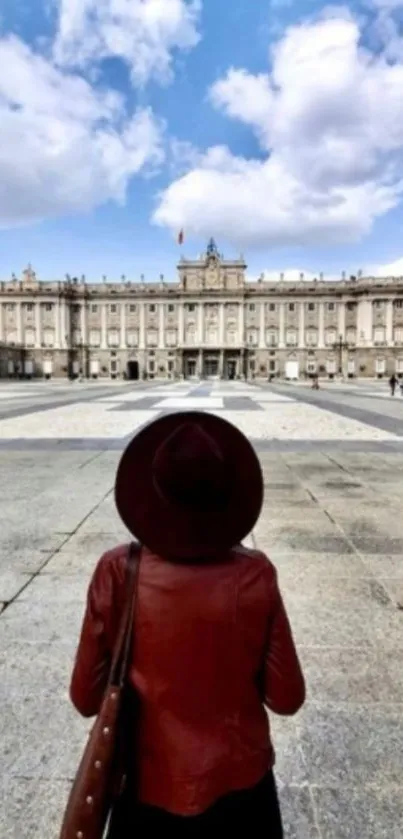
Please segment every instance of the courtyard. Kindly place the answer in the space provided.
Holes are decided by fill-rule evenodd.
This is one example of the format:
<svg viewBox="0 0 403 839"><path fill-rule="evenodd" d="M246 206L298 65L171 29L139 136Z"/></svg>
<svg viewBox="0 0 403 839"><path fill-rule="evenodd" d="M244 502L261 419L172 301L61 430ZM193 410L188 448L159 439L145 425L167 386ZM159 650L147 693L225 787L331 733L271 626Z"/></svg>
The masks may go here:
<svg viewBox="0 0 403 839"><path fill-rule="evenodd" d="M0 546L0 632L1 764L0 836L4 839L57 839L61 813L90 723L80 719L68 701L68 684L90 576L101 553L129 536L115 513L113 498L114 475L121 452L134 432L164 411L195 409L212 411L234 423L250 438L260 457L265 477L265 504L261 518L247 543L265 551L276 565L306 677L308 700L295 719L271 718L277 758L276 767L287 839L401 839L403 832L403 610L403 526L403 397L392 398L384 382L331 383L316 391L297 384L258 385L236 382L153 384L34 382L0 383L1 537Z"/></svg>

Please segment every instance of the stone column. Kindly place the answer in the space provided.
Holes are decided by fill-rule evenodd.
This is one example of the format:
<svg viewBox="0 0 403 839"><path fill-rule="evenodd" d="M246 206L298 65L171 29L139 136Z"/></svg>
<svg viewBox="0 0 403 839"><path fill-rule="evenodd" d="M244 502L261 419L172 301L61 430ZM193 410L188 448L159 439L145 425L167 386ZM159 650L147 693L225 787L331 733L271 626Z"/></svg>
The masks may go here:
<svg viewBox="0 0 403 839"><path fill-rule="evenodd" d="M371 346L373 341L372 330L372 300L360 300L357 309L357 325L356 323L357 334L356 338L358 346Z"/></svg>
<svg viewBox="0 0 403 839"><path fill-rule="evenodd" d="M282 301L279 304L279 348L282 349L285 347L285 305Z"/></svg>
<svg viewBox="0 0 403 839"><path fill-rule="evenodd" d="M386 302L386 326L385 339L389 347L393 345L393 300L389 299Z"/></svg>
<svg viewBox="0 0 403 839"><path fill-rule="evenodd" d="M80 322L81 340L84 345L88 342L87 327L86 308L84 299L82 300L80 310Z"/></svg>
<svg viewBox="0 0 403 839"><path fill-rule="evenodd" d="M60 332L60 346L63 350L67 347L67 335L68 331L67 318L67 311L66 302L64 298L60 298L59 305Z"/></svg>
<svg viewBox="0 0 403 839"><path fill-rule="evenodd" d="M220 350L219 361L219 377L222 379L224 375L224 350L222 349Z"/></svg>
<svg viewBox="0 0 403 839"><path fill-rule="evenodd" d="M22 344L22 306L21 302L16 302L16 326L17 340L17 344ZM34 304L36 310L36 306L40 304Z"/></svg>
<svg viewBox="0 0 403 839"><path fill-rule="evenodd" d="M102 303L101 306L101 349L107 349L107 303Z"/></svg>
<svg viewBox="0 0 403 839"><path fill-rule="evenodd" d="M0 341L4 341L5 332L4 327L4 306L0 301Z"/></svg>
<svg viewBox="0 0 403 839"><path fill-rule="evenodd" d="M202 346L204 343L204 320L203 303L199 303L197 311L198 319L197 331L198 341L199 346Z"/></svg>
<svg viewBox="0 0 403 839"><path fill-rule="evenodd" d="M145 303L141 302L139 310L139 349L144 351L145 347Z"/></svg>
<svg viewBox="0 0 403 839"><path fill-rule="evenodd" d="M164 311L164 307L165 309L164 303L160 303L159 308L159 335L158 346L161 350L165 348L165 330Z"/></svg>
<svg viewBox="0 0 403 839"><path fill-rule="evenodd" d="M340 301L338 304L338 337L341 335L345 340L345 321L346 307L344 301Z"/></svg>
<svg viewBox="0 0 403 839"><path fill-rule="evenodd" d="M126 349L126 303L122 301L120 311L120 349Z"/></svg>
<svg viewBox="0 0 403 839"><path fill-rule="evenodd" d="M225 345L225 305L222 301L219 304L219 345L222 349Z"/></svg>
<svg viewBox="0 0 403 839"><path fill-rule="evenodd" d="M265 337L265 319L264 302L260 300L259 309L259 348L263 350L266 346Z"/></svg>
<svg viewBox="0 0 403 839"><path fill-rule="evenodd" d="M184 345L184 303L181 301L179 301L178 308L178 342L179 346Z"/></svg>
<svg viewBox="0 0 403 839"><path fill-rule="evenodd" d="M41 311L41 305L39 301L34 305L35 323L35 348L41 348L41 317L40 319ZM19 304L20 309L19 313L20 321L21 323L21 304Z"/></svg>
<svg viewBox="0 0 403 839"><path fill-rule="evenodd" d="M60 341L60 299L58 298L55 303L54 310L54 330L55 336L54 345L54 349L60 349L61 344Z"/></svg>
<svg viewBox="0 0 403 839"><path fill-rule="evenodd" d="M299 318L298 341L298 345L300 349L305 349L305 319L304 302L300 300L299 305Z"/></svg>
<svg viewBox="0 0 403 839"><path fill-rule="evenodd" d="M318 347L322 349L325 345L324 324L324 303L319 301L318 306L319 306L318 313Z"/></svg>
<svg viewBox="0 0 403 839"><path fill-rule="evenodd" d="M245 314L244 303L242 300L239 305L239 345L244 348L245 340Z"/></svg>

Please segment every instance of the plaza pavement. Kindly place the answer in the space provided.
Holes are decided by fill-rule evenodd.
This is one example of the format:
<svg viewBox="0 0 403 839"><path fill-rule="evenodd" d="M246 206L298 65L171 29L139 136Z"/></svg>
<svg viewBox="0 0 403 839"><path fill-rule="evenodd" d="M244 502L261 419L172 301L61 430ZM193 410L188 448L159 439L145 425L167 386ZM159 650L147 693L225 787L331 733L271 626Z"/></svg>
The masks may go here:
<svg viewBox="0 0 403 839"><path fill-rule="evenodd" d="M133 432L161 412L195 407L225 416L247 433L260 455L265 477L265 504L261 518L248 542L267 552L276 565L306 675L309 698L295 719L271 718L277 755L277 768L287 839L400 839L403 835L403 612L396 607L403 590L403 398L390 399L385 383L327 386L316 393L298 385L250 385L242 383L181 383L172 385L31 383L0 383L1 532L0 537L0 839L55 839L66 794L80 755L89 723L80 719L68 702L67 689L89 578L100 553L128 536L115 514L112 491L115 469L122 449Z"/></svg>

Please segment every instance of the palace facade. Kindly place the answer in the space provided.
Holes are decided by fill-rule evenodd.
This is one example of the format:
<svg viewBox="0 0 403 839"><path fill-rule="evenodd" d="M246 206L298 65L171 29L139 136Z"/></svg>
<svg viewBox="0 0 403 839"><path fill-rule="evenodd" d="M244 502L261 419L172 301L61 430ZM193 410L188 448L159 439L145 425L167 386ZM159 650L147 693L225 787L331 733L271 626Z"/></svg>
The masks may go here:
<svg viewBox="0 0 403 839"><path fill-rule="evenodd" d="M344 277L337 281L325 281L321 275L313 281L289 282L281 274L278 282L247 281L245 259L224 260L212 239L205 253L195 261L184 258L179 261L177 282L167 282L162 275L157 282L131 282L122 277L120 282L90 283L84 277L52 282L40 281L29 266L20 280L14 276L0 285L0 376L22 376L116 378L146 379L211 378L267 378L274 376L297 378L316 374L331 378L339 374L351 377L403 376L403 278Z"/></svg>

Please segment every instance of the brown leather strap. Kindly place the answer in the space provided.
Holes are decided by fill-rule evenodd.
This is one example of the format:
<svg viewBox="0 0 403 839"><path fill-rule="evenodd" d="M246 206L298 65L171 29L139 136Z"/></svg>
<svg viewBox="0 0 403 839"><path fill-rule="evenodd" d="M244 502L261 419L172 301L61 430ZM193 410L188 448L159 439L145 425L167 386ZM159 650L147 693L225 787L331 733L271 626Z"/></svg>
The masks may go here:
<svg viewBox="0 0 403 839"><path fill-rule="evenodd" d="M141 556L141 546L137 543L131 543L128 549L126 560L127 564L126 569L126 598L125 603L113 656L109 679L109 684L115 686L122 687L126 680L128 671L132 639L134 618L137 595L137 591L139 568Z"/></svg>

